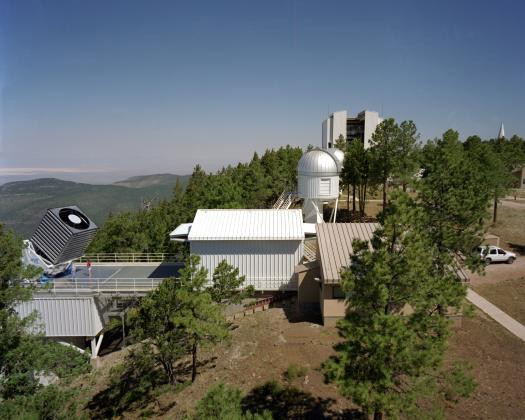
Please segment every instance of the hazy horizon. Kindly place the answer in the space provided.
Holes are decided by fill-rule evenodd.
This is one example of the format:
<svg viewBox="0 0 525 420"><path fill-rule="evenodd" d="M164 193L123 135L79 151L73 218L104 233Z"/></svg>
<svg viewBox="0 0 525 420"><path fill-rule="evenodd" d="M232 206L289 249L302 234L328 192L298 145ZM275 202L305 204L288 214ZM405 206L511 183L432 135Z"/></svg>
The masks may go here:
<svg viewBox="0 0 525 420"><path fill-rule="evenodd" d="M415 120L423 140L439 136L450 127L459 131L462 138L476 134L484 138L495 137L503 120L508 138L513 134L525 136L525 76L524 27L525 4L518 2L380 2L368 3L296 1L254 3L241 1L188 3L172 1L51 2L6 0L0 4L0 166L0 182L59 174L58 178L106 183L137 175L161 173L189 174L197 163L207 171L249 160L253 153L289 144L293 146L321 145L321 121L332 111L347 109L352 116L364 109L376 110L384 117Z"/></svg>

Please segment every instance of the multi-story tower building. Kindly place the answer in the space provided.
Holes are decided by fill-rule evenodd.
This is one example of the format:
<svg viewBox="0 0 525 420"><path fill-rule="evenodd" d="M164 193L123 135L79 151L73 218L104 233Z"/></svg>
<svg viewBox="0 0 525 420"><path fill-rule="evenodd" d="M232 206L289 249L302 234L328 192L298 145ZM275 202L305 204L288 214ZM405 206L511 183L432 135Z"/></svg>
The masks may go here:
<svg viewBox="0 0 525 420"><path fill-rule="evenodd" d="M322 147L327 148L334 147L337 140L341 134L348 142L356 138L363 143L365 148L368 148L370 140L377 126L382 120L377 112L364 110L355 117L348 117L347 111L340 111L332 113L322 124Z"/></svg>

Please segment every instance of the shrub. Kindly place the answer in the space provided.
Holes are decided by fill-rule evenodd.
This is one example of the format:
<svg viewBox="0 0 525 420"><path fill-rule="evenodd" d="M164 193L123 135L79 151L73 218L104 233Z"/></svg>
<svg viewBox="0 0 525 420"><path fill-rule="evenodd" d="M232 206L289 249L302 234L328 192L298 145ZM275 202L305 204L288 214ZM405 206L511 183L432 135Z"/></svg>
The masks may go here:
<svg viewBox="0 0 525 420"><path fill-rule="evenodd" d="M304 377L306 374L308 370L306 367L300 366L294 363L293 363L288 366L288 367L285 373L284 374L285 378L289 381L292 381L297 378Z"/></svg>

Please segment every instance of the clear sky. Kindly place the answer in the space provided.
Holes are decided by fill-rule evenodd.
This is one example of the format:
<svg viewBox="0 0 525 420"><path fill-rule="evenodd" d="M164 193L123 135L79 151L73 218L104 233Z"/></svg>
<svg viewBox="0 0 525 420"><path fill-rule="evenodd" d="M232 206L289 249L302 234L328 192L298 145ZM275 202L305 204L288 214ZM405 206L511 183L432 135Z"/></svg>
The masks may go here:
<svg viewBox="0 0 525 420"><path fill-rule="evenodd" d="M304 146L321 142L321 121L330 112L347 108L352 115L366 108L400 120L414 119L424 139L438 136L448 128L458 129L463 138L471 134L494 138L503 119L507 135L525 135L525 1L285 1L187 1L75 0L53 1L5 0L0 2L0 181L33 174L58 173L62 178L87 177L102 179L110 174L189 173L197 162L209 171L250 158L253 152L286 144Z"/></svg>

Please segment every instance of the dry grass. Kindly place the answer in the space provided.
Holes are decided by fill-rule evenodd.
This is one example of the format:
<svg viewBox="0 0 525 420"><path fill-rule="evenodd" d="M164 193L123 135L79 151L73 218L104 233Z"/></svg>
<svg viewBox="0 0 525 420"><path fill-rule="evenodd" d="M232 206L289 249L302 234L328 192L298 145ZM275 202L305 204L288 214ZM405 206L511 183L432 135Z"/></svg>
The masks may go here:
<svg viewBox="0 0 525 420"><path fill-rule="evenodd" d="M525 343L479 311L473 319L464 319L461 327L457 327L450 341L448 356L449 360L465 360L471 364L478 387L470 398L463 400L457 405L448 407L445 412L445 418L450 419L523 419L525 411Z"/></svg>
<svg viewBox="0 0 525 420"><path fill-rule="evenodd" d="M123 418L138 418L144 415L167 418L181 418L192 411L197 401L203 397L212 385L222 382L241 388L244 393L263 390L269 380L285 381L294 387L298 400L309 403L303 408L318 416L309 418L341 418L352 412L353 404L340 396L334 385L325 384L320 364L333 353L332 345L339 340L335 328L325 327L298 318L295 304L285 304L283 308L274 308L243 319L232 333L232 342L228 345L221 345L202 354L201 361L210 360L201 369L196 381L179 392L162 390L147 406L121 413ZM471 363L476 380L480 385L471 398L456 405L445 406L445 417L451 419L480 418L519 418L525 411L525 344L479 312L473 319L464 319L462 324L454 328L447 357L448 361L462 359ZM90 377L92 384L84 388L83 405L108 386L108 368L123 360L122 351L103 357L101 369ZM300 403L287 401L290 410ZM87 407L83 413L89 417L93 414ZM295 371L290 375L291 365Z"/></svg>
<svg viewBox="0 0 525 420"><path fill-rule="evenodd" d="M489 228L489 232L500 237L504 243L500 244L505 247L505 243L510 245L511 247L515 245L525 248L525 207L522 209L508 207L504 205L500 205L498 208L498 219L497 223Z"/></svg>
<svg viewBox="0 0 525 420"><path fill-rule="evenodd" d="M522 278L506 280L502 282L494 284L484 284L473 286L474 290L491 302L503 310L509 315L522 323L525 323L525 277Z"/></svg>

